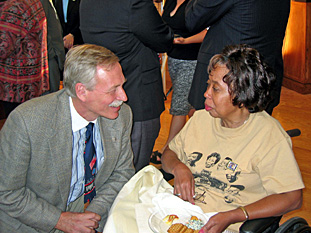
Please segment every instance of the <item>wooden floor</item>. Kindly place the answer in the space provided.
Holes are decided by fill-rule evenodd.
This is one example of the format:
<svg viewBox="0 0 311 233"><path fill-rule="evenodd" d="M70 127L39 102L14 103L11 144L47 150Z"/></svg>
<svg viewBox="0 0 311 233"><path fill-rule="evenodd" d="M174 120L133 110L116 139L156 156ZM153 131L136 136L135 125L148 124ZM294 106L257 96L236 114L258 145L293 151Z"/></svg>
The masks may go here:
<svg viewBox="0 0 311 233"><path fill-rule="evenodd" d="M296 128L298 128L302 131L301 136L293 138L293 148L298 163L300 167L306 188L304 190L303 205L301 209L289 213L284 216L282 222L294 216L300 216L304 218L311 224L311 164L310 160L311 156L311 105L311 95L303 95L285 88L282 88L281 101L278 107L273 111L273 116L280 121L285 130ZM159 150L165 143L169 129L171 117L169 113L171 94L170 94L165 104L166 108L164 113L161 116L161 127L160 134L155 145L155 150ZM171 85L169 79L167 82L167 89L169 89ZM4 122L4 120L0 120L0 130Z"/></svg>
<svg viewBox="0 0 311 233"><path fill-rule="evenodd" d="M303 205L301 209L289 213L284 216L281 221L282 223L291 217L298 216L305 218L311 226L311 119L311 94L307 95L303 95L283 87L282 91L280 104L275 109L272 115L278 120L279 120L284 129L287 130L295 128L299 128L301 131L301 136L292 138L293 144L293 149L298 163L300 167L303 179L306 187L303 193ZM161 117L161 127L160 134L155 145L154 150L158 150L162 148L166 141L168 135L171 117L169 113L171 94L170 94L165 104L165 110ZM171 87L170 81L167 81L167 90ZM160 165L156 166L160 168Z"/></svg>

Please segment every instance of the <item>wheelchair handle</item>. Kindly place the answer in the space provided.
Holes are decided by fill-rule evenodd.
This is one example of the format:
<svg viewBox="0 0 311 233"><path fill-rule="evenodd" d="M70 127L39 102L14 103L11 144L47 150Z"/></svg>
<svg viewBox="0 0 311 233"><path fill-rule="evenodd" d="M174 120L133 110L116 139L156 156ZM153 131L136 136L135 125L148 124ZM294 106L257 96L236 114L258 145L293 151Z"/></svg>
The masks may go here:
<svg viewBox="0 0 311 233"><path fill-rule="evenodd" d="M301 135L301 131L298 129L290 129L292 130L288 130L286 131L289 136L292 137L300 136Z"/></svg>

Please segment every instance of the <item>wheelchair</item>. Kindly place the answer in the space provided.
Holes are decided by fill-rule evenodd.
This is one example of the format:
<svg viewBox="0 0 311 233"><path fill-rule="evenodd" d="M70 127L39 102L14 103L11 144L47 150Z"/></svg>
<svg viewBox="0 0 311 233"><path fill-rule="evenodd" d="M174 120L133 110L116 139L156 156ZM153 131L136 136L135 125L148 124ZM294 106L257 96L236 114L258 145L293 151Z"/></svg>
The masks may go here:
<svg viewBox="0 0 311 233"><path fill-rule="evenodd" d="M294 217L279 225L280 219L281 221L282 216L277 216L279 217L273 217L258 219L251 220L245 221L242 225L239 230L240 233L311 233L311 228L308 224L306 220L300 217Z"/></svg>
<svg viewBox="0 0 311 233"><path fill-rule="evenodd" d="M279 225L282 216L276 216L278 217L273 217L257 219L245 221L242 225L239 230L240 233L311 233L311 228L308 224L306 220L300 217L294 217ZM287 134L291 137L295 137L300 135L301 133L299 129L294 129L290 130L286 130Z"/></svg>

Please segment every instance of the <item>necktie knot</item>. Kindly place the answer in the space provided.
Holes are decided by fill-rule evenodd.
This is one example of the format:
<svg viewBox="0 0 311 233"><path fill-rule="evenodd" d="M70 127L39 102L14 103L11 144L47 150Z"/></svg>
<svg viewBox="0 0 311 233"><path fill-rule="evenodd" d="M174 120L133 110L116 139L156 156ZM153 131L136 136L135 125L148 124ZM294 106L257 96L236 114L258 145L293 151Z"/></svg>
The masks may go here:
<svg viewBox="0 0 311 233"><path fill-rule="evenodd" d="M94 123L89 123L86 127L87 131L86 129L86 140L89 140L93 132L93 129Z"/></svg>

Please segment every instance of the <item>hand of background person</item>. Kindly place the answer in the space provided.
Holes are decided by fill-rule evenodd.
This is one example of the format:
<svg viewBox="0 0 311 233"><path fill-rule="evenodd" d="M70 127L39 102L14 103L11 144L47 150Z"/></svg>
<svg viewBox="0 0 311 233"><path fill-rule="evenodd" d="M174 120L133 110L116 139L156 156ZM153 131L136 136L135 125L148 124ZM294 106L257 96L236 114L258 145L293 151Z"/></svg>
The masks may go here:
<svg viewBox="0 0 311 233"><path fill-rule="evenodd" d="M185 38L181 37L182 36L178 37L174 38L174 39L173 43L176 44L185 44L200 43L202 42L207 32L207 30L205 29L199 33L189 37Z"/></svg>
<svg viewBox="0 0 311 233"><path fill-rule="evenodd" d="M70 33L63 38L64 46L65 48L69 49L73 47L74 41L74 36Z"/></svg>
<svg viewBox="0 0 311 233"><path fill-rule="evenodd" d="M95 229L99 226L98 222L100 221L101 217L97 214L92 212L86 211L85 213L69 212L62 212L60 217L55 227L55 228L65 232L68 233L95 233Z"/></svg>
<svg viewBox="0 0 311 233"><path fill-rule="evenodd" d="M174 38L173 44L185 44L186 40L185 38L181 37L176 37L178 38Z"/></svg>

